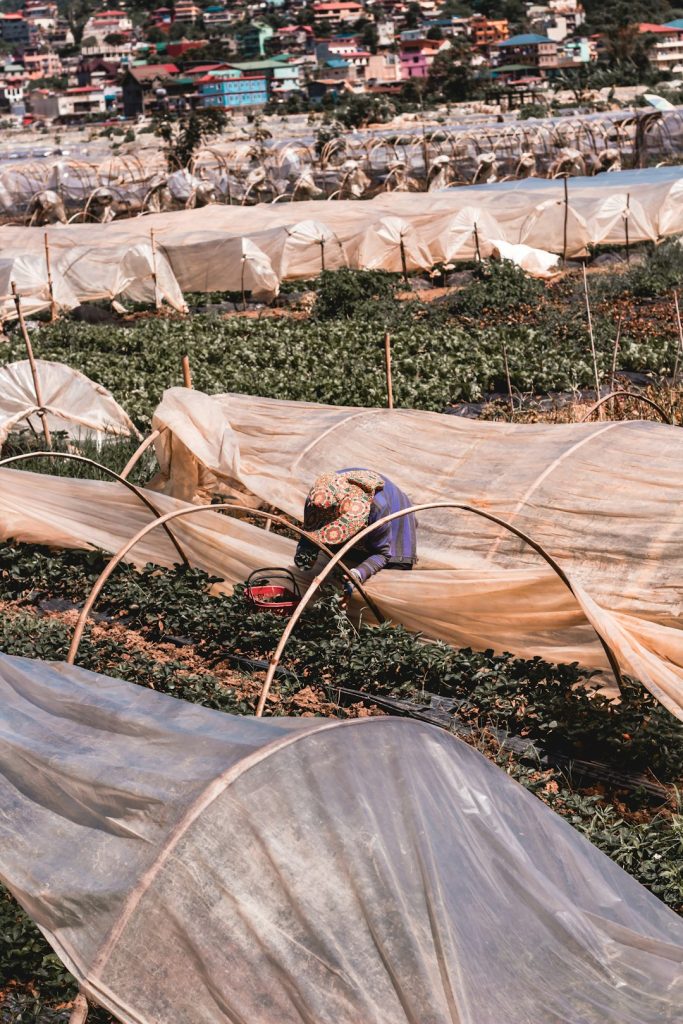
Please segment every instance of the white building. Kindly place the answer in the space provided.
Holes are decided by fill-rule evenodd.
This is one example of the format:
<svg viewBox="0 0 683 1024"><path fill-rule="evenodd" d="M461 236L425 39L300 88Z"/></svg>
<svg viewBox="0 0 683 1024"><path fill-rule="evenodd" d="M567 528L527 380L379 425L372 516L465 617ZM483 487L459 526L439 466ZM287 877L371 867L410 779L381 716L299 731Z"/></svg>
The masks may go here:
<svg viewBox="0 0 683 1024"><path fill-rule="evenodd" d="M101 86L81 86L67 89L63 92L54 92L46 90L38 90L29 94L31 109L35 116L40 118L53 119L59 118L73 120L95 113L106 113L105 95Z"/></svg>

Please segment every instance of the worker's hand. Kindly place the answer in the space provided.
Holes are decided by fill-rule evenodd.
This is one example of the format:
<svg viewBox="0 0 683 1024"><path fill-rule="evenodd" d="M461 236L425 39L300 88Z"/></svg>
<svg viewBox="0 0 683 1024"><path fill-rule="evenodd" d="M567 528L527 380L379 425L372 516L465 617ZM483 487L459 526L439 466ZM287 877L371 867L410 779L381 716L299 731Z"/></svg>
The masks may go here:
<svg viewBox="0 0 683 1024"><path fill-rule="evenodd" d="M342 604L345 609L349 599L352 595L355 589L356 589L350 579L345 574L342 586ZM350 570L350 575L355 582L360 582L360 576L355 569Z"/></svg>

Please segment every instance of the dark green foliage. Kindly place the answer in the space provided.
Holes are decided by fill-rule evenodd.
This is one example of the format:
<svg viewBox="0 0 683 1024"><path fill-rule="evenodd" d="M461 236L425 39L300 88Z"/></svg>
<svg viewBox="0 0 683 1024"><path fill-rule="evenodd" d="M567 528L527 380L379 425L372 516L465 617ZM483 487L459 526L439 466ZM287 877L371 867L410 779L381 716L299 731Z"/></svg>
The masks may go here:
<svg viewBox="0 0 683 1024"><path fill-rule="evenodd" d="M221 131L227 125L227 115L225 110L219 107L214 107L194 111L175 120L162 120L155 128L155 133L166 143L169 170L173 171L187 167L198 148L211 136Z"/></svg>
<svg viewBox="0 0 683 1024"><path fill-rule="evenodd" d="M530 306L538 302L545 290L542 283L531 277L509 260L500 261L483 261L475 271L475 281L454 296L450 308L455 313L471 316L477 316L482 312L488 310L506 311L521 306Z"/></svg>
<svg viewBox="0 0 683 1024"><path fill-rule="evenodd" d="M627 291L636 298L645 298L658 296L679 288L683 282L683 248L678 239L671 239L654 248L647 258L612 283L613 294Z"/></svg>
<svg viewBox="0 0 683 1024"><path fill-rule="evenodd" d="M343 268L335 271L325 271L320 276L314 310L315 317L320 320L348 319L359 315L359 305L364 307L370 302L393 298L396 287L396 280L394 276L383 271L366 271Z"/></svg>

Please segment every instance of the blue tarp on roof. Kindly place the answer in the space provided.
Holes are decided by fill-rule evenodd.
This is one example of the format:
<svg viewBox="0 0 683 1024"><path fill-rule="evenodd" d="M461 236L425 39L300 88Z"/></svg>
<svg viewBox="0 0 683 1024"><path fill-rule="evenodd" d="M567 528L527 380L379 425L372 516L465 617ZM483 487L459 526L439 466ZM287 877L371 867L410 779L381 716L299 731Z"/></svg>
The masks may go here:
<svg viewBox="0 0 683 1024"><path fill-rule="evenodd" d="M499 48L530 45L534 45L542 43L548 43L552 41L546 36L531 33L514 36L497 44Z"/></svg>

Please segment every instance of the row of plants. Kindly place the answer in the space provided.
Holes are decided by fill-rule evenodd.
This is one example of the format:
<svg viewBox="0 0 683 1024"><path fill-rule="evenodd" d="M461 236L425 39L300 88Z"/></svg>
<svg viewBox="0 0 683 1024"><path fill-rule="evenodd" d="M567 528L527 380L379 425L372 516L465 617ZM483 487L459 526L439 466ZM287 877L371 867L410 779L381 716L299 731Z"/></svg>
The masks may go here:
<svg viewBox="0 0 683 1024"><path fill-rule="evenodd" d="M384 331L391 333L395 400L399 406L438 411L459 400L479 400L487 393L506 390L505 356L514 388L523 393L570 391L592 386L595 379L581 285L574 276L552 288L531 280L509 264L482 264L467 287L442 303L396 300L396 283L381 275L339 270L321 277L314 316L306 318L274 318L146 317L132 326L93 325L63 321L40 329L33 340L39 356L65 362L110 388L141 427L146 427L165 387L181 383L181 356L190 356L195 387L209 393L235 391L282 399L366 406L385 405ZM665 258L664 246L645 264L621 275L607 275L594 285L593 327L599 374L606 379L612 366L618 317L622 321L617 368L670 376L675 367L679 343L672 304L667 316L653 318L651 308L637 307L628 286L653 292L671 281L668 264L655 270ZM22 339L15 333L8 346L7 359L23 358Z"/></svg>

